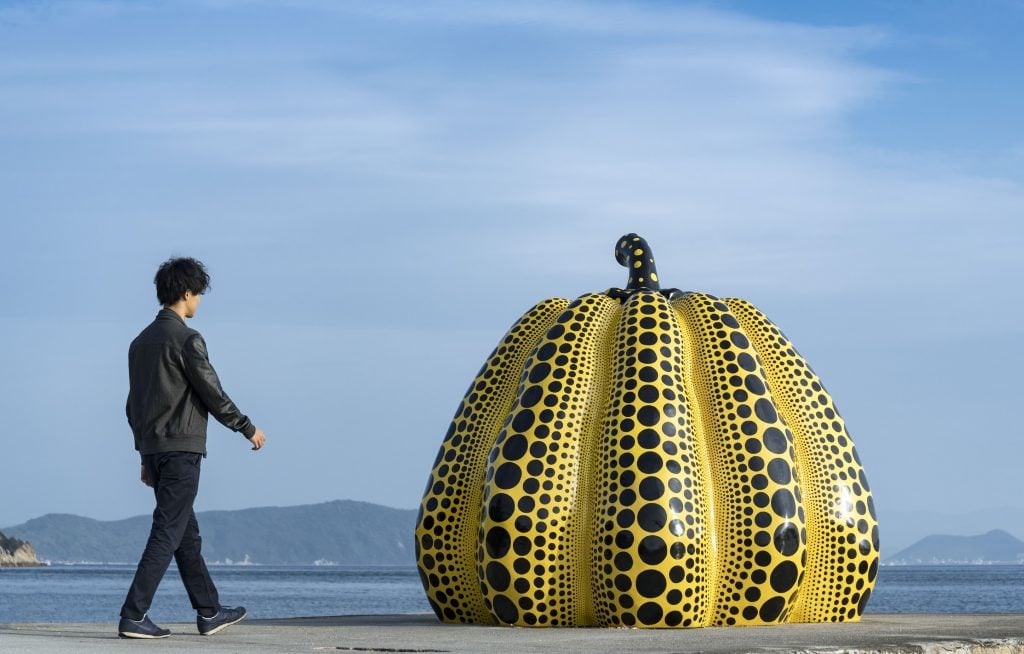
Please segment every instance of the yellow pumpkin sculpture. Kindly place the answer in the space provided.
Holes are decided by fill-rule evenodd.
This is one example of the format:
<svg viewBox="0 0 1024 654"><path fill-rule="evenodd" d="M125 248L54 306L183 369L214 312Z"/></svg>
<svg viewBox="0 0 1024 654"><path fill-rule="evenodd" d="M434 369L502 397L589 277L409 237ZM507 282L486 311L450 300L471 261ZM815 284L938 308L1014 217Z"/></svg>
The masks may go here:
<svg viewBox="0 0 1024 654"><path fill-rule="evenodd" d="M515 323L479 371L455 415L439 451L421 504L416 533L418 569L430 604L442 621L530 626L601 626L688 627L858 620L875 582L879 557L878 532L871 493L852 440L820 380L779 329L747 301L660 289L651 249L643 239L631 233L618 241L615 258L631 270L628 288L540 302Z"/></svg>

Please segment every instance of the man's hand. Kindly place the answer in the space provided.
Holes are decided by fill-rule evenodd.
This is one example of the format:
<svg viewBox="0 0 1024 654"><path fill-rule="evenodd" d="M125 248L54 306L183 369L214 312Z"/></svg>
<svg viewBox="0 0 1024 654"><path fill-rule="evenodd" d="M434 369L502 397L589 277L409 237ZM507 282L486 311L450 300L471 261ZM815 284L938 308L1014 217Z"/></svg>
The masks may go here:
<svg viewBox="0 0 1024 654"><path fill-rule="evenodd" d="M256 429L252 437L248 439L253 445L252 450L256 451L262 448L266 441L266 437L264 433L260 428L256 428Z"/></svg>
<svg viewBox="0 0 1024 654"><path fill-rule="evenodd" d="M143 465L141 469L140 479L143 484L149 487L153 486L152 480L149 477L146 467Z"/></svg>

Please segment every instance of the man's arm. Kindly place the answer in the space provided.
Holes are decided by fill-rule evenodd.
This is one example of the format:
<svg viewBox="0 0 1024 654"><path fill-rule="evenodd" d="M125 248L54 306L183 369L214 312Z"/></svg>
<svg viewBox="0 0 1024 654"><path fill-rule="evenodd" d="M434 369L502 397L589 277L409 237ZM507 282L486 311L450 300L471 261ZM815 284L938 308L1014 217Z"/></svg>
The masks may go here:
<svg viewBox="0 0 1024 654"><path fill-rule="evenodd" d="M189 381L209 411L222 425L236 432L240 432L248 439L252 440L258 430L246 416L242 414L234 403L223 390L216 372L209 361L205 342L201 335L194 334L186 340L183 350L184 371Z"/></svg>

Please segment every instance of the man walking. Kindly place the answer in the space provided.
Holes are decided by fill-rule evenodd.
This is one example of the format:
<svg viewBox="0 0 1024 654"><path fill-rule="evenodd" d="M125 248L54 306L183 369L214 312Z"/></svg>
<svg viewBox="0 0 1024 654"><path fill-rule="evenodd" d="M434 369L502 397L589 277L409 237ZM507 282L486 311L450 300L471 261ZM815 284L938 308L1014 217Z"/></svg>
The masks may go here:
<svg viewBox="0 0 1024 654"><path fill-rule="evenodd" d="M118 630L119 636L131 638L165 638L171 632L154 624L148 614L155 592L173 556L193 607L197 612L197 625L200 635L212 635L246 617L245 607L223 608L201 553L201 540L193 506L198 488L201 461L206 455L207 415L212 414L222 425L245 436L256 451L263 447L266 437L242 414L224 391L209 360L203 336L185 325L185 319L193 317L211 280L202 263L192 258L175 258L162 263L153 281L162 307L155 320L136 337L129 349L130 389L125 410L142 460L141 481L155 490L156 502L150 535L122 609Z"/></svg>

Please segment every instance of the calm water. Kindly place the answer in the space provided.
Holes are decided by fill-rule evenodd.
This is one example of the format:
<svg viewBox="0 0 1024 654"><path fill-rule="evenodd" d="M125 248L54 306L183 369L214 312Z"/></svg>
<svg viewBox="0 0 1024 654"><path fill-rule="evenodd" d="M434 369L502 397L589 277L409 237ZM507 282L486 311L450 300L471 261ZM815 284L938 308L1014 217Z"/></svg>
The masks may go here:
<svg viewBox="0 0 1024 654"><path fill-rule="evenodd" d="M211 566L224 605L247 605L253 618L265 618L354 614L430 612L414 567L333 567ZM21 569L0 569L0 623L43 622L114 622L135 569L131 566L55 566L47 568ZM875 613L966 612L1024 612L1024 565L1005 566L882 567L868 610ZM195 620L184 591L172 567L160 588L151 612L156 621L171 622Z"/></svg>

